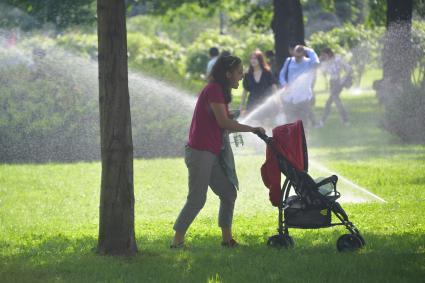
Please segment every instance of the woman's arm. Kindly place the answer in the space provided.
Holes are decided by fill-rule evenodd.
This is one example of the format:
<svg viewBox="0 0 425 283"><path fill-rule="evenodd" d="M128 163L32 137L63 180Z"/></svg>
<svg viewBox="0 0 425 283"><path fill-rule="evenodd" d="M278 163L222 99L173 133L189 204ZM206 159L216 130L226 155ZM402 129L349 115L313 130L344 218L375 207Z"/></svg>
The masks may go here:
<svg viewBox="0 0 425 283"><path fill-rule="evenodd" d="M220 103L215 103L211 102L210 106L213 112L219 126L223 129L235 132L252 132L254 133L258 131L264 134L265 132L264 128L258 127L252 127L248 125L241 124L236 121L229 118L226 111L225 106L224 104Z"/></svg>

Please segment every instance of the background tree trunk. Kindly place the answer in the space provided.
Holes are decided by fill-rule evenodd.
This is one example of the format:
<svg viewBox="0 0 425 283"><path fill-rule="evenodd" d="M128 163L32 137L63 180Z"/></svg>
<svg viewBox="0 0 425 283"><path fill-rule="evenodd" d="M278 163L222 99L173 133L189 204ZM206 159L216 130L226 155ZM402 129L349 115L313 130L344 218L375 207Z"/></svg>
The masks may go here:
<svg viewBox="0 0 425 283"><path fill-rule="evenodd" d="M273 0L274 12L273 19L271 25L274 34L275 42L276 64L277 69L280 71L286 58L289 56L288 47L290 43L304 44L304 26L302 8L301 4L299 0Z"/></svg>
<svg viewBox="0 0 425 283"><path fill-rule="evenodd" d="M98 245L98 253L106 255L134 255L137 251L137 246L135 241L134 220L133 154L133 150L128 82L127 47L125 13L125 5L123 0L97 0L98 28L99 76L99 94L101 141L102 174L101 178L100 219Z"/></svg>
<svg viewBox="0 0 425 283"><path fill-rule="evenodd" d="M409 83L411 79L411 75L414 59L412 55L411 35L413 0L405 0L401 1L397 0L387 0L387 20L386 25L387 29L385 37L385 41L383 53L383 74L384 80L390 81L393 83Z"/></svg>

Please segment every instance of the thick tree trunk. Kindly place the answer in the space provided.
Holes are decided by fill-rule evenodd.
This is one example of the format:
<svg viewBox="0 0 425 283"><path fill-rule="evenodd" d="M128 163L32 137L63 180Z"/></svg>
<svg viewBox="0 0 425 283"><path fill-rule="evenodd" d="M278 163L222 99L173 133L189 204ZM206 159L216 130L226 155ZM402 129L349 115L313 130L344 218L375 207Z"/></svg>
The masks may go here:
<svg viewBox="0 0 425 283"><path fill-rule="evenodd" d="M127 49L125 14L125 6L123 0L97 0L98 28L99 76L99 94L101 141L102 174L101 178L100 219L98 245L98 253L106 255L122 255L126 256L133 255L137 252L134 227L134 197L133 174L133 151L128 82Z"/></svg>
<svg viewBox="0 0 425 283"><path fill-rule="evenodd" d="M413 5L412 0L387 0L387 29L385 37L385 43L383 53L383 72L384 80L388 80L394 83L402 83L402 84L410 82L411 75L413 64L411 40L412 13Z"/></svg>
<svg viewBox="0 0 425 283"><path fill-rule="evenodd" d="M271 25L274 34L275 42L276 64L278 70L281 69L285 60L289 55L288 47L290 43L304 44L304 30L303 15L300 0L273 0L274 12L273 19Z"/></svg>

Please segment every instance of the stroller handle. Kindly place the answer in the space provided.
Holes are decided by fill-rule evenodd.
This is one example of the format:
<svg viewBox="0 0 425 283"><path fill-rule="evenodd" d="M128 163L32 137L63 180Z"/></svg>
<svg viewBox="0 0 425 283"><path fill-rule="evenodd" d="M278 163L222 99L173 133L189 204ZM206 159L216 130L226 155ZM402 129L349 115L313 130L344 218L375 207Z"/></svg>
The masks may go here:
<svg viewBox="0 0 425 283"><path fill-rule="evenodd" d="M254 133L267 144L271 143L272 139L272 138L266 135L259 131L255 131Z"/></svg>

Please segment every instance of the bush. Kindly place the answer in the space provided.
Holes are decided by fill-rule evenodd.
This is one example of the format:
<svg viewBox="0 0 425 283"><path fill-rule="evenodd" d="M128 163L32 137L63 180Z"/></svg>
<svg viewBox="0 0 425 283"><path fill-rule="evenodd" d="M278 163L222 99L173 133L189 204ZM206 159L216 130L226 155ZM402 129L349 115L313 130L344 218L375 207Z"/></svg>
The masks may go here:
<svg viewBox="0 0 425 283"><path fill-rule="evenodd" d="M51 0L23 1L9 0L1 0L7 4L0 3L0 25L4 27L16 27L25 30L32 30L41 28L50 25L55 28L62 29L71 26L91 25L96 22L96 5L94 0L64 0L51 2Z"/></svg>
<svg viewBox="0 0 425 283"><path fill-rule="evenodd" d="M87 160L98 159L100 154L97 65L87 60L63 52L55 48L47 49L47 55L33 62L27 59L31 57L30 50L17 48L13 50L0 50L0 106L2 110L0 114L0 162L31 162ZM143 76L133 75L129 79L131 100L134 152L134 157L180 156L183 151L192 112L194 99L190 96L155 80Z"/></svg>
<svg viewBox="0 0 425 283"><path fill-rule="evenodd" d="M203 31L209 28L219 26L219 20L218 15L214 16L206 9L201 9L197 3L186 3L178 8L167 11L164 15L159 16L149 15L142 15L130 17L127 20L127 31L130 33L139 33L151 37L160 36L164 36L184 46L189 46L199 35Z"/></svg>
<svg viewBox="0 0 425 283"><path fill-rule="evenodd" d="M20 9L6 4L0 3L0 27L5 28L15 28L19 27L24 30L27 30L35 28L40 28L41 26L38 20L24 12L24 11Z"/></svg>
<svg viewBox="0 0 425 283"><path fill-rule="evenodd" d="M63 35L58 35L55 40L57 45L61 46L82 56L88 57L94 60L97 60L98 53L97 50L97 46L98 42L96 34L91 34L81 33L77 31L71 31Z"/></svg>
<svg viewBox="0 0 425 283"><path fill-rule="evenodd" d="M342 27L335 28L327 32L318 32L312 35L308 41L309 45L319 52L324 48L327 47L331 48L335 53L341 55L350 61L350 63L354 68L357 84L360 84L361 77L365 70L366 66L376 66L379 64L382 45L381 40L384 32L383 28L368 29L361 25L346 24Z"/></svg>
<svg viewBox="0 0 425 283"><path fill-rule="evenodd" d="M250 55L254 50L258 48L259 49L264 53L268 50L274 50L274 39L273 34L264 34L250 33L246 33L240 40L244 43L241 45L242 51L242 56L241 58L243 62L247 65L249 65L249 61Z"/></svg>
<svg viewBox="0 0 425 283"><path fill-rule="evenodd" d="M227 51L237 56L243 57L242 48L240 41L231 36L227 35L220 35L218 31L212 29L208 29L200 34L194 42L190 46L187 51L186 71L194 78L199 78L201 74L204 74L206 69L207 63L209 59L209 49L212 47L217 47L221 51Z"/></svg>
<svg viewBox="0 0 425 283"><path fill-rule="evenodd" d="M147 37L137 33L129 33L127 36L129 59L129 63L130 67L134 67L141 70L147 70L152 67L155 68L157 67L166 68L171 72L177 72L179 75L184 76L185 67L184 62L184 51L182 46L168 39L155 37Z"/></svg>
<svg viewBox="0 0 425 283"><path fill-rule="evenodd" d="M155 36L146 36L139 33L129 32L127 36L128 62L129 68L150 75L188 90L198 92L200 87L196 81L190 81L186 75L185 64L185 51L183 47L175 42L166 38L159 38ZM69 50L73 51L80 56L88 57L97 61L97 35L81 33L77 31L73 31L57 37L56 41L58 45Z"/></svg>
<svg viewBox="0 0 425 283"><path fill-rule="evenodd" d="M75 73L63 56L57 55L53 59L49 53L46 57L34 62L27 63L24 59L10 63L6 63L11 54L3 51L0 56L1 65L0 74L1 81L0 86L0 104L2 108L0 115L0 154L2 162L59 160L66 161L95 158L99 155L98 138L94 130L98 121L97 106L96 101L90 97L92 86L82 83L85 73L83 69ZM20 55L30 56L22 51Z"/></svg>

